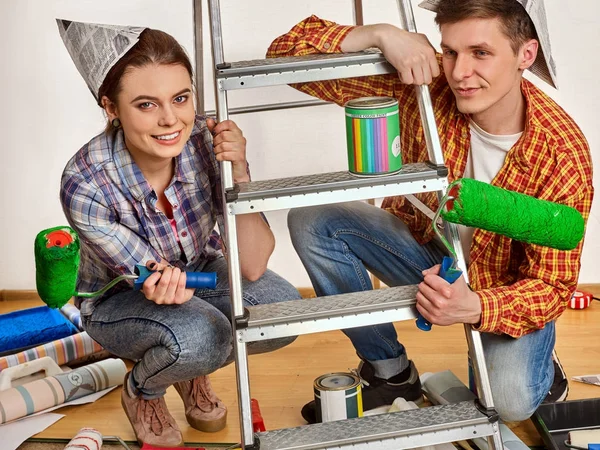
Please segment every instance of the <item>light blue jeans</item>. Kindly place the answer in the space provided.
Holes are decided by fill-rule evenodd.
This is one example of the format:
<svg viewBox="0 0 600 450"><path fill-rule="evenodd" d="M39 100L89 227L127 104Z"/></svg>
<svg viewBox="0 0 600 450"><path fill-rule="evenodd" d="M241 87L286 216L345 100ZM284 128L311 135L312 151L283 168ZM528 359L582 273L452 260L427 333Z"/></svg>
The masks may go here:
<svg viewBox="0 0 600 450"><path fill-rule="evenodd" d="M422 246L413 238L406 225L395 216L377 207L361 202L292 209L288 216L288 224L293 244L308 274L318 296L324 296L373 289L367 269L389 286L417 284L423 280L421 271L440 263L446 252L436 240ZM555 340L555 323L548 323L545 328L515 339L506 335L481 334L496 408L503 420L524 420L532 415L548 393L553 380L554 371L551 356ZM408 367L408 359L404 346L398 342L396 331L391 323L343 330L361 356L373 364L376 376L387 379Z"/></svg>
<svg viewBox="0 0 600 450"><path fill-rule="evenodd" d="M96 304L89 315L83 316L83 326L90 336L106 349L117 356L135 361L130 380L134 391L147 400L163 396L167 388L175 383L211 373L233 360L230 294L228 280L228 270L226 260L222 257L206 264L202 270L206 272L217 272L217 285L215 290L197 289L191 300L181 305L158 305L146 299L140 291L129 291L118 293ZM294 287L269 269L261 278L254 282L243 280L243 302L247 306L299 299L300 295ZM253 354L272 351L290 344L295 338L291 337L248 343L248 353Z"/></svg>

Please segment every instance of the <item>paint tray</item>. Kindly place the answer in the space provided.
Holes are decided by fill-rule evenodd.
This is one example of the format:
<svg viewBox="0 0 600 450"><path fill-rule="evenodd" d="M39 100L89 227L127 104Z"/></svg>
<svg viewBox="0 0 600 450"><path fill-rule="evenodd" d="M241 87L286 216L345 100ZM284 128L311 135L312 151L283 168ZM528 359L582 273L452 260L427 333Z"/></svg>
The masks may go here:
<svg viewBox="0 0 600 450"><path fill-rule="evenodd" d="M38 345L47 343L80 332L58 309L52 309L47 306L41 306L32 308L12 312L0 315L0 354L8 354Z"/></svg>
<svg viewBox="0 0 600 450"><path fill-rule="evenodd" d="M570 430L571 431L600 427L600 398L593 399L576 400L551 404L542 404L533 415L532 420L534 424L541 436L548 450L571 450L564 443L569 439L568 435Z"/></svg>

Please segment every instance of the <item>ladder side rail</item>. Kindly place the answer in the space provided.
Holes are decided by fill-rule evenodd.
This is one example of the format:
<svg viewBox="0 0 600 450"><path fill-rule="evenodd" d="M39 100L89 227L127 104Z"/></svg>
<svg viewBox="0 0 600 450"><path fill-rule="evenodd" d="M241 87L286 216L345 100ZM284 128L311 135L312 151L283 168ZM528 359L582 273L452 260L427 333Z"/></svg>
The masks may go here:
<svg viewBox="0 0 600 450"><path fill-rule="evenodd" d="M193 28L194 46L195 68L195 75L194 79L195 89L196 109L197 113L204 114L205 110L204 88L203 79L204 66L203 49L203 39L202 26L203 22L202 15L202 0L193 0L193 12L194 24Z"/></svg>
<svg viewBox="0 0 600 450"><path fill-rule="evenodd" d="M417 96L420 114L425 136L430 162L439 167L444 165L444 159L436 124L433 106L428 86L423 85L421 86L415 86L415 91ZM411 4L411 0L397 0L403 26L404 29L411 32L417 32L416 25Z"/></svg>
<svg viewBox="0 0 600 450"><path fill-rule="evenodd" d="M473 329L471 325L465 323L465 331L470 354L472 358L476 385L480 402L486 409L493 410L493 400L480 333ZM430 160L437 167L445 165L443 153L438 133L431 97L428 86L415 86L416 92ZM447 239L451 242L456 253L458 263L468 284L468 274L457 225L450 223L446 223L444 229ZM403 26L408 32L417 32L412 6L410 0L397 0ZM503 449L502 440L497 422L494 425L494 434L488 440L492 449L499 450ZM441 200L442 193L438 192L438 200Z"/></svg>
<svg viewBox="0 0 600 450"><path fill-rule="evenodd" d="M246 344L236 339L236 320L244 316L241 275L236 223L236 215L230 214L227 205L227 192L234 188L232 165L231 161L224 161L220 163L221 177L221 185L223 196L223 211L225 226L227 258L229 273L230 297L232 309L231 313L232 327L232 340L234 348L239 407L240 426L242 447L253 447L254 443L249 376L248 355ZM212 43L213 64L215 69L220 65L224 64L224 57L219 0L208 0ZM219 88L215 78L215 92L217 119L221 122L228 119L227 93Z"/></svg>
<svg viewBox="0 0 600 450"><path fill-rule="evenodd" d="M360 26L364 25L364 17L362 0L353 0L352 4L353 8L353 12L354 20L355 25Z"/></svg>

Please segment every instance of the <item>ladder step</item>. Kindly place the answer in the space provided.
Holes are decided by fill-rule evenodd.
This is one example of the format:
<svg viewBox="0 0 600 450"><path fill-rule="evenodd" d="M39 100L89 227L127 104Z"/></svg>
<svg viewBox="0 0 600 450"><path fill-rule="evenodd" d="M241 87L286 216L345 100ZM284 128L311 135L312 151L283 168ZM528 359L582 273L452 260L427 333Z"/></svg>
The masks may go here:
<svg viewBox="0 0 600 450"><path fill-rule="evenodd" d="M293 57L285 57L243 61L231 63L225 68L216 68L216 74L217 84L220 90L228 90L263 87L303 82L384 74L396 72L395 68L390 64L378 50L368 50L363 52L334 54L321 54Z"/></svg>
<svg viewBox="0 0 600 450"><path fill-rule="evenodd" d="M493 435L494 425L487 416L477 409L473 400L454 404L429 407L400 412L365 417L264 432L254 434L260 445L260 450L295 450L333 448L393 450L405 448L414 448Z"/></svg>
<svg viewBox="0 0 600 450"><path fill-rule="evenodd" d="M358 177L347 171L317 174L244 183L240 183L238 195L228 201L229 214L245 214L255 212L275 210L359 200L440 190L444 190L447 186L445 167L439 174L437 169L425 163L404 164L402 169L394 174L369 177Z"/></svg>
<svg viewBox="0 0 600 450"><path fill-rule="evenodd" d="M417 317L415 304L418 286L410 285L322 297L302 299L248 307L249 319L247 327L236 329L238 339L243 343L289 336L294 336L313 333L413 319Z"/></svg>

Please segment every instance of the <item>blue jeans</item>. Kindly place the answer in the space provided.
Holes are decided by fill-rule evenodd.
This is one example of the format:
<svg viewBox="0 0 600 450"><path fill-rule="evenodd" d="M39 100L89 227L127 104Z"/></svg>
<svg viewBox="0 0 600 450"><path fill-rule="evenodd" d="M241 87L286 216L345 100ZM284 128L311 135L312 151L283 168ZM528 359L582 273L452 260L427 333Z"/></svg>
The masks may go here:
<svg viewBox="0 0 600 450"><path fill-rule="evenodd" d="M211 373L233 360L232 343L231 312L227 262L221 257L206 264L202 270L208 272L217 272L217 285L215 290L197 289L193 298L182 305L158 305L146 299L141 291L129 291L118 293L96 304L90 312L83 317L83 326L90 336L106 349L117 356L135 361L131 379L133 390L147 400L163 396L167 388L175 383ZM298 291L285 280L273 272L268 270L261 278L254 282L243 279L243 299L246 306L270 303L301 298ZM248 344L248 353L253 354L273 351L291 343L296 338L290 337L256 342Z"/></svg>
<svg viewBox="0 0 600 450"><path fill-rule="evenodd" d="M423 280L421 271L440 263L446 252L436 240L422 246L414 239L404 222L386 211L363 202L354 202L290 210L288 224L293 244L308 274L318 296L324 296L373 289L367 269L389 286L417 284ZM555 336L554 322L517 340L506 335L481 334L496 407L503 420L522 420L530 416L547 395L553 379L553 367L551 359ZM376 376L387 379L407 368L409 364L405 348L398 340L396 331L391 323L343 330L361 357L373 364Z"/></svg>

